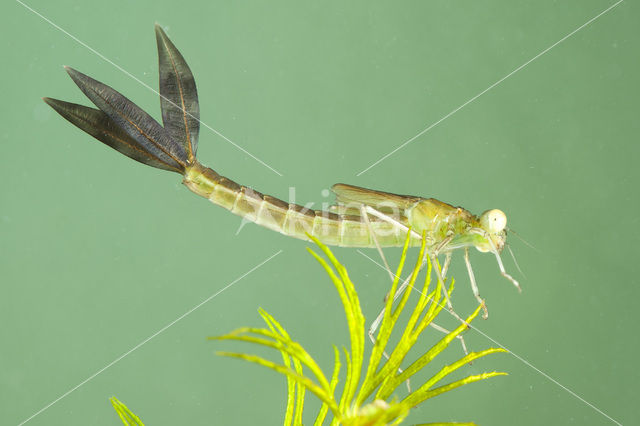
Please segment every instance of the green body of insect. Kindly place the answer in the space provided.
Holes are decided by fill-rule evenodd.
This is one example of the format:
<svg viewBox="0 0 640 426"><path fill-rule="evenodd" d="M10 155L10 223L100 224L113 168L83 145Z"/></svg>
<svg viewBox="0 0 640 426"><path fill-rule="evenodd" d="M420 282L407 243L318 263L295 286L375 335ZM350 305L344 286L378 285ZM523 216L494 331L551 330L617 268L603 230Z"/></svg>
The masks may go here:
<svg viewBox="0 0 640 426"><path fill-rule="evenodd" d="M325 244L351 247L402 246L408 229L412 230L411 245L419 245L423 236L427 239L427 251L432 254L447 253L456 249L474 247L483 252L501 253L506 237L506 216L500 210L489 210L478 217L463 209L433 199L393 194L337 183L332 188L337 197L336 204L327 211L312 210L260 193L233 181L200 164L196 159L197 143L199 131L199 103L194 78L185 60L160 27L156 26L160 76L160 94L163 125L115 90L71 68L66 69L73 80L98 109L49 98L43 99L67 120L104 143L139 162L183 175L183 182L193 192L234 213L265 227L296 238L307 239L309 233Z"/></svg>
<svg viewBox="0 0 640 426"><path fill-rule="evenodd" d="M311 210L296 204L291 204L240 185L195 162L186 169L183 182L191 191L232 212L265 227L296 238L307 239L307 234L313 235L326 244L350 247L375 247L375 239L381 247L402 245L409 227L418 234L411 241L413 245L420 245L419 235L425 234L429 247L434 247L450 236L454 236L441 252L473 245L481 251L491 251L487 236L493 238L494 246L500 251L504 242L504 229L482 235L468 231L483 229L481 219L462 209L436 200L390 194L342 184L333 185L333 189L338 198L338 205L332 206L331 211ZM390 220L373 217L368 223L362 218L361 209L363 205L371 207Z"/></svg>

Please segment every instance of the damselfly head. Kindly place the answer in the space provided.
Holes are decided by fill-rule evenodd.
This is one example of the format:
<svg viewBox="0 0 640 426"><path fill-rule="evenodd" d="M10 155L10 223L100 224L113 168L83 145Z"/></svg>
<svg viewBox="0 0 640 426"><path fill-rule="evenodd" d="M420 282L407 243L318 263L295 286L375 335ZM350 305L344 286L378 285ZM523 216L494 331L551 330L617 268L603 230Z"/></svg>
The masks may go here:
<svg viewBox="0 0 640 426"><path fill-rule="evenodd" d="M480 218L480 222L483 229L487 232L491 234L498 233L504 230L507 223L507 219L505 213L498 209L494 209L483 212Z"/></svg>
<svg viewBox="0 0 640 426"><path fill-rule="evenodd" d="M477 249L482 252L496 251L500 253L505 245L506 239L506 229L507 219L505 213L498 209L494 209L483 212L479 219L481 227L490 241L487 241L487 244L476 245Z"/></svg>

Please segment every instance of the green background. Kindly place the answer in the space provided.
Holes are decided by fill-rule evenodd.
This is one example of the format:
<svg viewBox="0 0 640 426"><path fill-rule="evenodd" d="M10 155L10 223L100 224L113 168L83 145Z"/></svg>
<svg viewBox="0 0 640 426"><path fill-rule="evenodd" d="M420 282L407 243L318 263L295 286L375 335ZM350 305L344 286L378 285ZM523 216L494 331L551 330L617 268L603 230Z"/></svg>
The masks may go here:
<svg viewBox="0 0 640 426"><path fill-rule="evenodd" d="M290 186L296 188L296 202L329 203L322 191L339 182L440 199L478 213L492 207L506 211L511 226L538 250L509 237L526 279L506 254L506 267L522 280L522 295L499 276L494 258L474 252L471 259L491 317L474 325L528 363L509 355L496 355L464 368L465 375L496 369L511 373L434 398L411 413L410 422L473 421L485 425L605 425L613 422L541 374L538 369L620 423L632 424L638 417L638 288L638 173L639 13L636 2L623 2L360 176L360 171L513 71L613 4L609 1L303 1L113 1L105 2L29 0L28 5L149 86L157 89L157 62L153 23L160 22L188 61L198 84L202 120L281 173L281 177L209 130L201 129L199 159L219 172L260 191L287 199ZM236 236L240 219L186 191L177 175L142 166L101 145L67 123L40 100L43 95L88 104L60 66L69 65L116 88L158 118L158 98L153 92L15 1L0 5L3 53L0 184L0 424L18 424L58 400L29 421L28 425L118 425L107 398L115 394L149 424L281 424L285 405L285 379L268 370L214 355L219 348L257 352L253 348L204 340L244 325L261 325L256 309L264 307L330 371L333 354L330 344L347 344L344 316L330 281L304 248L310 245L249 224ZM380 308L389 282L385 273L353 249L335 249L359 289L368 324ZM458 312L469 312L475 305L459 253L453 271L460 281L453 299ZM280 250L280 254L162 332L154 334ZM467 332L467 343L474 351L496 345L475 331ZM460 348L453 345L437 366L460 356ZM397 260L397 250L387 249L391 261ZM443 316L442 326L456 324Z"/></svg>

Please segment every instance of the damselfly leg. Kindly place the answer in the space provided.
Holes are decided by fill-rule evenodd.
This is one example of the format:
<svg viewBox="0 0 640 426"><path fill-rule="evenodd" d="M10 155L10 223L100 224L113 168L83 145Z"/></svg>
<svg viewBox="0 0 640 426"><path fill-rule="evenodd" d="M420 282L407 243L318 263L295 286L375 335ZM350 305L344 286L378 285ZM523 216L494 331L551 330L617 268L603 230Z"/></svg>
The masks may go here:
<svg viewBox="0 0 640 426"><path fill-rule="evenodd" d="M393 219L370 206L362 205L360 209L363 219L369 226L372 237L389 275L393 283L395 276L389 267L385 256L377 240L376 233L372 230L369 214L396 225L400 229L406 232L411 232L416 236L420 235ZM438 246L434 252L434 256L429 255L432 262L437 272L438 280L443 293L446 295L449 309L457 319L466 324L466 322L455 313L448 297L448 293L445 284L446 276L451 260L451 252L445 252L445 261L442 270L437 259L438 251L445 247L449 240L444 239ZM375 333L380 325L387 309L383 308L371 325L368 332L369 338L374 345L376 341ZM396 302L406 291L410 281L410 277L406 277L397 289L393 296L393 302ZM430 326L439 331L448 334L449 330L432 322ZM457 336L460 341L465 354L469 354L462 334ZM425 257L421 260L420 271L425 266L427 261L425 252ZM388 354L384 354L388 359Z"/></svg>
<svg viewBox="0 0 640 426"><path fill-rule="evenodd" d="M511 275L507 273L504 266L499 252L492 240L489 237L488 239L486 231L476 228L469 231L471 233L477 234L487 238L487 241L490 246L491 250L490 251L495 255L501 275L512 283L516 288L519 292L523 292L517 280L514 279Z"/></svg>
<svg viewBox="0 0 640 426"><path fill-rule="evenodd" d="M472 290L474 295L477 300L483 307L483 319L488 319L488 310L485 304L485 301L481 298L479 294L479 290L477 284L475 280L475 276L470 262L469 255L469 251L466 246L464 249L464 259L471 285Z"/></svg>

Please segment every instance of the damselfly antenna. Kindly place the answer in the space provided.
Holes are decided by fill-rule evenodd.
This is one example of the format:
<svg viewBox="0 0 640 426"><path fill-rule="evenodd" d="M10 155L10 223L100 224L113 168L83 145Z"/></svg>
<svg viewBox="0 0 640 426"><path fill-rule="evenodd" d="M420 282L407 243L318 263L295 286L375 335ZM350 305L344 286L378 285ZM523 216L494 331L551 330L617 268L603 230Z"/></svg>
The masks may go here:
<svg viewBox="0 0 640 426"><path fill-rule="evenodd" d="M526 278L526 276L520 267L512 250L509 244L507 243L506 245L509 252L513 260L516 267L521 274L522 276Z"/></svg>
<svg viewBox="0 0 640 426"><path fill-rule="evenodd" d="M510 233L514 235L526 245L531 248L540 253L541 251L527 241L514 230L508 227L506 227L506 230Z"/></svg>

